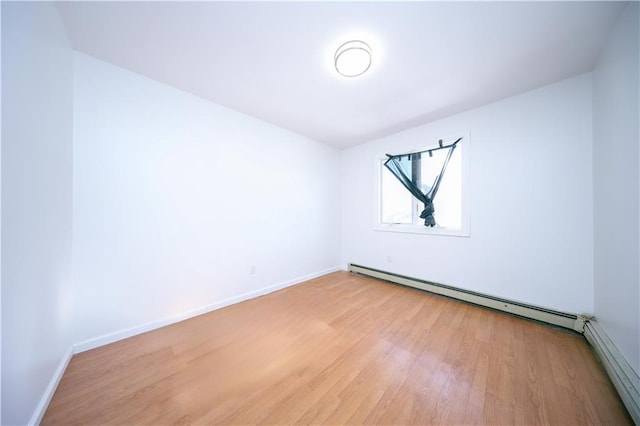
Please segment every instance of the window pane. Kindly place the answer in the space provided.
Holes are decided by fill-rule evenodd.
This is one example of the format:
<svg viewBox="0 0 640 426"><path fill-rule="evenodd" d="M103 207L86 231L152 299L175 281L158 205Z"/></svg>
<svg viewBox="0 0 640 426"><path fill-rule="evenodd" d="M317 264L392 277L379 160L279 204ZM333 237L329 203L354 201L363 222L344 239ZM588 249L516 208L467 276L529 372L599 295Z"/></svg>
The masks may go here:
<svg viewBox="0 0 640 426"><path fill-rule="evenodd" d="M400 224L412 224L412 195L384 165L381 165L381 203L382 223L389 224L393 223Z"/></svg>
<svg viewBox="0 0 640 426"><path fill-rule="evenodd" d="M458 147L453 153L442 180L435 198L434 203L435 212L434 217L438 226L450 229L462 229L462 188L461 149ZM433 158L426 155L422 155L422 190L427 191L433 184L436 177L440 172L447 154L447 150L439 150L433 152Z"/></svg>

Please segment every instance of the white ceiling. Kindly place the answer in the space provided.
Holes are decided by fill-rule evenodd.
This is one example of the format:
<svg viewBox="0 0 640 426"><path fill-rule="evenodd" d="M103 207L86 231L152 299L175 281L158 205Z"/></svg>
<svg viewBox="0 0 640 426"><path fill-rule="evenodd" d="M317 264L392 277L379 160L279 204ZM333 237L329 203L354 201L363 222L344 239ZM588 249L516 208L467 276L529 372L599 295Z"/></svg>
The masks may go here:
<svg viewBox="0 0 640 426"><path fill-rule="evenodd" d="M604 43L624 3L606 2L175 2L67 2L57 3L74 49L314 139L339 147L348 147L500 99L591 70ZM358 37L371 44L374 62L369 72L358 78L341 78L333 68L333 53L340 43Z"/></svg>

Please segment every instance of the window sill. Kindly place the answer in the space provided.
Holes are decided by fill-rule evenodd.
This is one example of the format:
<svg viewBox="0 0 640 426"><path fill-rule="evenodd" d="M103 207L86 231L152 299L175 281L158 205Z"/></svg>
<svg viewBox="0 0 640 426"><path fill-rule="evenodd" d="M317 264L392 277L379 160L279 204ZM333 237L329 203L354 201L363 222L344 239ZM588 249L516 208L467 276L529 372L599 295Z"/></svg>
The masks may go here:
<svg viewBox="0 0 640 426"><path fill-rule="evenodd" d="M470 237L469 229L455 229L457 230L442 228L432 227L426 227L422 225L394 224L377 224L374 229L375 231L418 234L429 235L442 236L465 237Z"/></svg>

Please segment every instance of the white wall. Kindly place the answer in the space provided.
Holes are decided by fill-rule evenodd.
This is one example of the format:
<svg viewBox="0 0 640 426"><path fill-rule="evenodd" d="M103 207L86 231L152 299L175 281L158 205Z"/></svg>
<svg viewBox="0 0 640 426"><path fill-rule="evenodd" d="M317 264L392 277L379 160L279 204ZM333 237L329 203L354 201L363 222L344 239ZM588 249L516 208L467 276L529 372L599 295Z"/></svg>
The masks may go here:
<svg viewBox="0 0 640 426"><path fill-rule="evenodd" d="M72 192L72 74L73 70L72 53L62 24L54 5L46 3L12 3L2 2L2 299L2 424L24 424L29 421L55 372L71 345L69 322L72 310L71 260Z"/></svg>
<svg viewBox="0 0 640 426"><path fill-rule="evenodd" d="M639 5L635 1L623 12L600 58L593 75L594 155L594 240L595 314L599 322L637 372L640 372L640 302L639 197L640 186L639 165L639 139L638 119L640 115L639 102Z"/></svg>
<svg viewBox="0 0 640 426"><path fill-rule="evenodd" d="M2 138L0 135L0 334L1 332L2 304L2 226L2 151ZM2 385L1 381L2 371L2 339L0 335L0 424L2 424ZM1 66L2 60L0 54L0 111L2 111L2 73ZM2 39L2 7L0 4L0 51L1 53ZM2 118L0 113L0 130L2 127Z"/></svg>
<svg viewBox="0 0 640 426"><path fill-rule="evenodd" d="M593 75L584 75L341 152L81 54L73 55L56 11L49 3L2 3L2 238L1 267L2 289L2 424L23 424L30 418L70 344L135 327L242 296L351 262L557 309L576 312L593 312L636 369L640 371L639 204L640 192L638 126L638 4L624 13ZM377 154L415 148L456 132L469 132L471 147L471 238L373 232L375 161ZM75 317L70 321L75 297Z"/></svg>
<svg viewBox="0 0 640 426"><path fill-rule="evenodd" d="M76 292L75 342L148 323L339 266L339 151L82 54L75 55L74 148L74 277ZM252 264L256 273L250 274Z"/></svg>
<svg viewBox="0 0 640 426"><path fill-rule="evenodd" d="M426 125L346 150L342 159L342 208L343 263L351 262L458 287L570 312L593 312L592 232L593 226L592 206L591 77L586 74ZM453 136L459 132L468 132L470 137L470 238L381 232L373 230L375 206L375 157L382 152L397 153L430 144L445 136Z"/></svg>

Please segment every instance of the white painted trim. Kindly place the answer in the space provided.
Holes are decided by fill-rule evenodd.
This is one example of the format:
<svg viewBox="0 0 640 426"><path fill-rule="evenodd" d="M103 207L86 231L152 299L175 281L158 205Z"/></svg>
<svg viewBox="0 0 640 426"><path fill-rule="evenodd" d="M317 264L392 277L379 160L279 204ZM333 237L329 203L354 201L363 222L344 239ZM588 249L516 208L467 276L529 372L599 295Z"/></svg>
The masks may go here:
<svg viewBox="0 0 640 426"><path fill-rule="evenodd" d="M416 288L433 293L482 306L551 324L574 330L583 333L584 320L585 316L556 311L545 308L475 292L404 276L359 265L349 264L349 271L391 282Z"/></svg>
<svg viewBox="0 0 640 426"><path fill-rule="evenodd" d="M74 353L79 353L102 346L169 325L200 315L273 292L323 275L341 270L344 267L336 266L325 270L309 274L250 292L177 314L126 329L116 331L82 341L74 344Z"/></svg>
<svg viewBox="0 0 640 426"><path fill-rule="evenodd" d="M420 234L440 236L465 237L469 239L470 235L468 230L468 226L463 229L450 229L434 227L425 227L424 225L404 224L389 224L377 223L374 228L374 231Z"/></svg>
<svg viewBox="0 0 640 426"><path fill-rule="evenodd" d="M380 153L376 155L375 168L375 197L376 203L374 223L373 227L374 231L420 234L437 236L470 237L470 214L469 201L471 180L470 177L470 140L469 131L454 134L441 138L449 143L461 137L462 137L459 152L461 153L462 169L462 207L462 227L459 229L450 229L433 227L425 227L417 216L419 210L414 209L416 208L418 201L411 196L414 208L412 212L414 223L410 224L388 224L382 222L382 204L381 199L382 195L381 191L382 185L382 165L387 158L386 154ZM407 153L424 151L425 150L438 147L438 143L434 143L430 145L408 151Z"/></svg>
<svg viewBox="0 0 640 426"><path fill-rule="evenodd" d="M309 274L273 285L218 302L175 315L127 329L86 340L72 345L64 355L49 384L38 404L28 424L33 425L39 425L73 355L149 331L184 320L234 304L267 294L287 287L337 271L346 270L345 266L336 266L322 271Z"/></svg>
<svg viewBox="0 0 640 426"><path fill-rule="evenodd" d="M58 385L73 355L73 349L71 346L65 353L51 379L48 385L30 419L28 425L39 425L57 388Z"/></svg>
<svg viewBox="0 0 640 426"><path fill-rule="evenodd" d="M603 329L596 320L592 319L586 322L584 334L586 338L593 347L596 352L629 413L636 425L640 425L640 378Z"/></svg>

